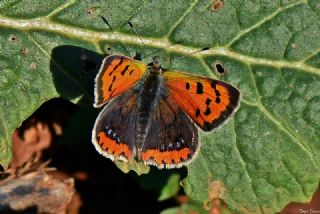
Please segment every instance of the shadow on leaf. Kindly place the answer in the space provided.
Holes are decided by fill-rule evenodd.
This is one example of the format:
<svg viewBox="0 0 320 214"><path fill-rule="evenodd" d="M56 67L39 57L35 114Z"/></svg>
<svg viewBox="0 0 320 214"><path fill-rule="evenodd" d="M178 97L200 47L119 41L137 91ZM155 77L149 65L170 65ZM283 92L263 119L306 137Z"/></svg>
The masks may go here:
<svg viewBox="0 0 320 214"><path fill-rule="evenodd" d="M104 56L95 52L79 47L68 45L60 46L53 49L51 57L50 66L50 70L52 73L53 78L55 87L60 96L68 100L74 101L81 105L92 105L93 101L93 93L94 79L102 61Z"/></svg>

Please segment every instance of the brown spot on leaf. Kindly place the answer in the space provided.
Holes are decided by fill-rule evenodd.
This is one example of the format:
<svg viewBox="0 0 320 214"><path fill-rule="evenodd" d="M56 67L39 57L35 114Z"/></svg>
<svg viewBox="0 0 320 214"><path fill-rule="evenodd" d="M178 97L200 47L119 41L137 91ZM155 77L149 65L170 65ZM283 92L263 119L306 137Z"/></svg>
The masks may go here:
<svg viewBox="0 0 320 214"><path fill-rule="evenodd" d="M213 0L212 3L211 7L211 11L214 12L220 10L224 5L223 1L219 0Z"/></svg>
<svg viewBox="0 0 320 214"><path fill-rule="evenodd" d="M225 188L222 182L218 180L214 181L212 181L209 183L208 190L208 194L210 199L219 198L223 198L224 196Z"/></svg>
<svg viewBox="0 0 320 214"><path fill-rule="evenodd" d="M33 70L35 70L37 68L37 64L35 62L31 62L29 67Z"/></svg>
<svg viewBox="0 0 320 214"><path fill-rule="evenodd" d="M225 192L225 188L222 182L218 180L212 181L209 180L208 187L208 200L205 202L204 207L206 210L210 210L210 213L221 213L222 206L224 206L224 204L223 200Z"/></svg>
<svg viewBox="0 0 320 214"><path fill-rule="evenodd" d="M22 54L27 55L29 54L29 48L26 47L21 50Z"/></svg>

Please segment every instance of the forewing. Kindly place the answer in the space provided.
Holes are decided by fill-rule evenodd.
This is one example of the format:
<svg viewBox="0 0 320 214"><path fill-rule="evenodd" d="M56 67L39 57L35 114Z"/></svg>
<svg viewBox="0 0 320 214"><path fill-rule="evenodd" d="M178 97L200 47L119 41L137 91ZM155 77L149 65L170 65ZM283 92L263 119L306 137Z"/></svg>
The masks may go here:
<svg viewBox="0 0 320 214"><path fill-rule="evenodd" d="M209 131L217 127L228 119L232 114L238 108L240 99L240 91L233 86L224 82L205 77L197 76L181 72L168 71L163 74L166 85L168 89L169 96L185 111L202 130Z"/></svg>
<svg viewBox="0 0 320 214"><path fill-rule="evenodd" d="M173 100L167 98L160 101L159 105L156 108L153 115L145 142L141 149L139 157L145 164L157 166L159 168L176 168L187 164L195 157L199 148L198 135L198 131L195 125Z"/></svg>
<svg viewBox="0 0 320 214"><path fill-rule="evenodd" d="M135 134L137 114L137 105L138 107L137 99L138 93L135 93L134 89L132 89L115 98L103 108L96 120L93 131L92 136L92 141L96 149L99 153L112 160L117 159L127 161L134 156L135 144Z"/></svg>
<svg viewBox="0 0 320 214"><path fill-rule="evenodd" d="M114 97L126 91L134 86L143 76L147 68L145 64L141 62L124 56L118 55L112 55L105 58L102 63L101 67L96 77L95 84L95 101L94 106L98 107L102 105Z"/></svg>

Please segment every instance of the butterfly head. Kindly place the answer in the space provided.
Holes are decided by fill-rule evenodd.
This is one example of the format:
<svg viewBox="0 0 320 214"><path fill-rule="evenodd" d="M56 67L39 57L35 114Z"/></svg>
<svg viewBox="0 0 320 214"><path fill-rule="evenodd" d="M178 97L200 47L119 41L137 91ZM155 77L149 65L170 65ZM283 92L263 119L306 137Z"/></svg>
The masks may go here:
<svg viewBox="0 0 320 214"><path fill-rule="evenodd" d="M159 74L162 73L162 69L160 63L159 57L157 56L153 57L153 58L152 62L148 64L149 69L150 67L150 72L153 73Z"/></svg>

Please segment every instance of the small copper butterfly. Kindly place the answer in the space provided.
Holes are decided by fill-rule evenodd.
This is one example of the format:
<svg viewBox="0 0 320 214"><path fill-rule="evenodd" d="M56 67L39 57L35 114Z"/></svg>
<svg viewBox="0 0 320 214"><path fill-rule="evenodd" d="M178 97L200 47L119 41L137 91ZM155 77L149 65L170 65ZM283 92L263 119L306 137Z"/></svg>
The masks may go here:
<svg viewBox="0 0 320 214"><path fill-rule="evenodd" d="M133 159L143 162L147 165L156 165L159 169L166 168L176 168L187 164L195 158L199 150L200 146L197 126L204 131L211 131L226 121L239 106L240 96L239 90L227 83L209 78L176 71L163 69L160 65L158 59L154 58L153 62L147 65L140 61L121 55L111 55L104 59L95 80L95 107L99 107L107 103L96 119L92 135L92 142L99 153L112 160L121 160L126 162Z"/></svg>

